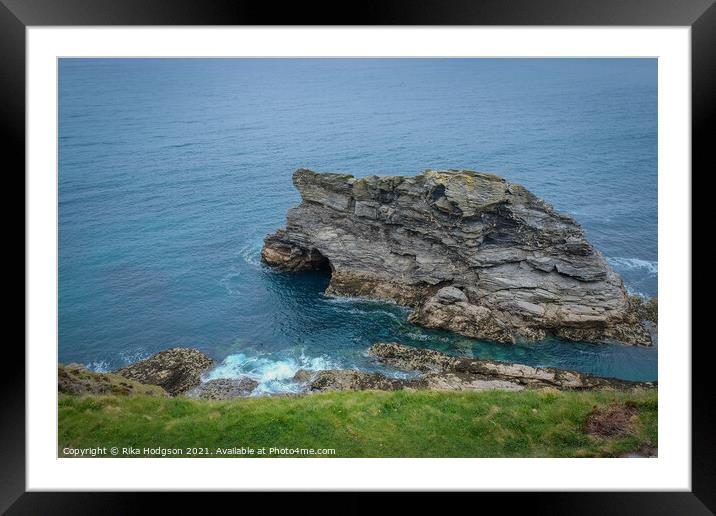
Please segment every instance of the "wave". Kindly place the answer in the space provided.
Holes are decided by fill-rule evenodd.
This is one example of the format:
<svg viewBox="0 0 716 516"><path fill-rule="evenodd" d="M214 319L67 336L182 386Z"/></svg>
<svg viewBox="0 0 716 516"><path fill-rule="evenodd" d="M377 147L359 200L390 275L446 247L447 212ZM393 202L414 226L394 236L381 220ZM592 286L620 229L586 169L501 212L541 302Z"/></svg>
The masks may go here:
<svg viewBox="0 0 716 516"><path fill-rule="evenodd" d="M255 269L261 268L261 260L260 256L261 250L261 244L253 244L245 245L234 254L241 260ZM241 280L242 272L237 266L231 266L229 271L219 280L219 284L224 287L229 295L237 294L238 290L241 286Z"/></svg>
<svg viewBox="0 0 716 516"><path fill-rule="evenodd" d="M109 362L102 360L96 360L85 364L86 368L91 371L98 373L107 373L111 371L111 368Z"/></svg>
<svg viewBox="0 0 716 516"><path fill-rule="evenodd" d="M255 267L259 267L261 264L261 253L262 243L253 243L245 246L240 249L237 254L246 263Z"/></svg>
<svg viewBox="0 0 716 516"><path fill-rule="evenodd" d="M150 356L150 354L142 350L131 352L120 352L120 358L125 365L132 364L144 360Z"/></svg>
<svg viewBox="0 0 716 516"><path fill-rule="evenodd" d="M448 342L451 340L447 337L422 333L412 332L405 333L405 337L416 341L427 342Z"/></svg>
<svg viewBox="0 0 716 516"><path fill-rule="evenodd" d="M380 300L368 298L335 296L323 293L321 294L322 300L332 308L330 309L346 314L361 316L380 317L388 318L398 323L405 322L410 309L397 304L391 300Z"/></svg>
<svg viewBox="0 0 716 516"><path fill-rule="evenodd" d="M298 356L274 355L262 355L250 356L243 353L229 355L219 365L204 376L205 381L222 378L237 378L246 375L259 383L258 387L254 390L253 395L286 393L295 393L301 391L301 386L292 381L294 375L300 369L317 371L321 370L342 368L339 364L329 359L325 356L309 357L302 351Z"/></svg>
<svg viewBox="0 0 716 516"><path fill-rule="evenodd" d="M139 351L127 352L119 352L119 365L117 365L117 360L113 359L109 360L96 360L85 364L85 366L88 370L99 373L108 373L120 367L121 367L136 363L149 357L149 353L143 350L137 350Z"/></svg>
<svg viewBox="0 0 716 516"><path fill-rule="evenodd" d="M368 297L348 296L323 293L322 295L325 301L329 303L342 304L354 303L369 304L374 304L378 305L385 304L403 308L402 306L397 304L396 302L390 299L379 299Z"/></svg>
<svg viewBox="0 0 716 516"><path fill-rule="evenodd" d="M171 144L166 146L166 148L181 148L199 145L202 145L202 143L196 142L185 142L187 143L175 144Z"/></svg>
<svg viewBox="0 0 716 516"><path fill-rule="evenodd" d="M237 270L232 270L226 274L219 280L219 284L226 290L229 295L233 295L238 292L233 288L234 284L234 281L241 277L241 273Z"/></svg>
<svg viewBox="0 0 716 516"><path fill-rule="evenodd" d="M643 292L640 290L625 283L625 287L627 294L631 295L632 296L636 296L644 299L647 300L653 297L654 297L654 295Z"/></svg>
<svg viewBox="0 0 716 516"><path fill-rule="evenodd" d="M616 269L627 270L644 270L649 274L654 276L658 274L658 261L651 261L634 258L610 257L606 259L610 265Z"/></svg>
<svg viewBox="0 0 716 516"><path fill-rule="evenodd" d="M400 312L409 312L410 308L403 306L392 300L388 299L378 299L365 297L343 296L339 296L331 294L322 293L321 298L325 303L339 307L342 305L353 305L353 309L364 311L354 305L362 305L366 307L365 311L374 313L375 311L390 313L396 317L396 313L385 311L386 308ZM376 307L373 309L368 309L367 307Z"/></svg>
<svg viewBox="0 0 716 516"><path fill-rule="evenodd" d="M385 310L375 309L346 308L342 310L344 313L353 315L362 316L381 317L386 317L396 322L401 323L405 321L405 317L396 314Z"/></svg>

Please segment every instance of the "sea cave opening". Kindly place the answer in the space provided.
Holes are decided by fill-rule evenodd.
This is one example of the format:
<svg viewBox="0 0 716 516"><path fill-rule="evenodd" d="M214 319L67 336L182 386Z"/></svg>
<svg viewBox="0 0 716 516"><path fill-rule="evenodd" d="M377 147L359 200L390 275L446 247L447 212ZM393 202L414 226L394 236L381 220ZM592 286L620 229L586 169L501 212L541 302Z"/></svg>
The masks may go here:
<svg viewBox="0 0 716 516"><path fill-rule="evenodd" d="M310 248L305 252L303 268L306 274L305 279L309 284L313 284L317 291L323 294L329 286L331 282L334 268L330 260L318 250L314 248Z"/></svg>
<svg viewBox="0 0 716 516"><path fill-rule="evenodd" d="M310 250L309 255L309 261L311 265L310 269L319 272L326 274L330 278L334 270L333 266L328 258L324 255L318 250L314 248Z"/></svg>

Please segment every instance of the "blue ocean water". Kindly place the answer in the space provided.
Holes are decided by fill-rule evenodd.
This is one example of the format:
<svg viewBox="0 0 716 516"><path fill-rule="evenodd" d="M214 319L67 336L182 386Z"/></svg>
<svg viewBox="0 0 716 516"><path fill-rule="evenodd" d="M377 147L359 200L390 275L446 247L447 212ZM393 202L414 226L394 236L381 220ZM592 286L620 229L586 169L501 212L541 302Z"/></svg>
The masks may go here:
<svg viewBox="0 0 716 516"><path fill-rule="evenodd" d="M98 370L112 369L172 346L197 347L219 361L212 378L248 374L261 381L259 393L293 390L288 380L298 368L354 367L376 369L364 352L375 340L394 341L466 355L574 369L627 379L657 379L657 350L553 341L513 346L482 342L408 324L405 309L388 303L326 297L322 293L330 278L318 273L286 274L267 269L258 259L263 237L284 225L286 210L299 201L290 176L299 167L356 174L414 174L426 168L464 168L492 172L523 185L575 218L624 279L629 291L657 295L657 60L610 59L61 59L59 63L59 361L84 363Z"/></svg>

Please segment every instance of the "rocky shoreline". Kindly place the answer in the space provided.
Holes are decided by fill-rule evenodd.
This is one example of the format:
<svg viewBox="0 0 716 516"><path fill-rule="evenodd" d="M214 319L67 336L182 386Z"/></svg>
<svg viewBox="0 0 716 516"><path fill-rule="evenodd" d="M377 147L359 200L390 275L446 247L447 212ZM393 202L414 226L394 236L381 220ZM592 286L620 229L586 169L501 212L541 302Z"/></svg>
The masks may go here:
<svg viewBox="0 0 716 516"><path fill-rule="evenodd" d="M191 348L172 348L156 354L146 359L117 370L116 374L145 384L156 385L166 390L169 394L174 396L185 392L201 384L201 374L214 365L214 361L198 350Z"/></svg>
<svg viewBox="0 0 716 516"><path fill-rule="evenodd" d="M627 294L622 279L610 268L603 255L588 242L579 224L521 186L491 174L460 170L429 170L415 176L371 176L359 179L347 174L320 173L300 168L292 177L303 202L288 211L286 227L266 237L262 251L262 261L283 271L326 269L332 274L327 294L391 300L412 308L409 321L426 327L444 329L470 337L506 343L541 340L551 336L573 341L610 342L648 346L655 342L656 314L649 318L648 303Z"/></svg>
<svg viewBox="0 0 716 516"><path fill-rule="evenodd" d="M366 351L378 363L414 375L406 378L398 378L379 373L346 369L338 370L298 370L292 381L302 386L302 394L331 391L382 390L391 391L405 389L419 390L460 391L544 389L572 390L657 388L656 382L635 382L594 376L578 372L553 368L540 368L519 364L454 356L428 349L415 348L395 343L376 343ZM220 400L251 396L258 385L256 381L248 377L202 381L202 377L214 364L213 360L198 350L190 348L172 348L110 373L100 373L89 371L81 365L74 364L58 367L58 391L65 394L96 394L170 396L182 396L203 400Z"/></svg>
<svg viewBox="0 0 716 516"><path fill-rule="evenodd" d="M553 388L563 390L654 388L657 382L637 382L598 377L578 372L553 368L537 368L521 364L452 356L435 350L415 348L395 343L377 343L368 349L368 355L374 357L376 361L400 370L420 373L420 377L408 379L391 378L381 374L349 370L326 370L314 372L299 371L294 379L304 384L309 391L378 389L383 390L416 389L439 390L485 390L489 389L512 390L522 390L526 388Z"/></svg>

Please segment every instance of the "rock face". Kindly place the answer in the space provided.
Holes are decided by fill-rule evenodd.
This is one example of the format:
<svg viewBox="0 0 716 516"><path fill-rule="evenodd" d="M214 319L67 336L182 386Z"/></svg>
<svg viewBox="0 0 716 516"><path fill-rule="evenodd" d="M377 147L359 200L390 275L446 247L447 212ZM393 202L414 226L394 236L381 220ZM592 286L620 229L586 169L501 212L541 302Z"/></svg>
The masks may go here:
<svg viewBox="0 0 716 516"><path fill-rule="evenodd" d="M472 381L499 381L517 385L538 388L550 387L559 389L578 390L606 388L627 389L636 387L645 388L655 388L656 382L637 382L597 377L573 371L551 368L538 368L527 365L451 356L434 350L414 348L395 343L377 343L369 348L368 354L382 362L399 369L429 373L425 378L432 379L435 384L440 384L441 378L448 384L453 383L469 385Z"/></svg>
<svg viewBox="0 0 716 516"><path fill-rule="evenodd" d="M201 383L201 374L213 364L213 360L198 350L190 348L172 348L156 354L148 358L115 371L116 374L141 383L160 386L173 396L183 393Z"/></svg>
<svg viewBox="0 0 716 516"><path fill-rule="evenodd" d="M505 342L542 339L548 336L595 342L614 341L637 345L651 345L651 337L628 298L621 279L585 238L583 231L571 217L560 213L522 187L494 175L467 171L426 171L413 177L392 176L356 178L350 175L314 172L299 168L292 177L303 201L288 212L286 228L266 237L261 257L267 264L289 271L330 268L332 274L327 294L387 299L414 308L409 320L423 326L454 331L467 336Z"/></svg>
<svg viewBox="0 0 716 516"><path fill-rule="evenodd" d="M202 399L215 400L223 400L246 396L250 395L254 389L258 386L258 382L245 376L235 379L218 379L210 380L201 384L187 392L186 396Z"/></svg>

